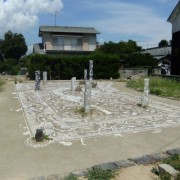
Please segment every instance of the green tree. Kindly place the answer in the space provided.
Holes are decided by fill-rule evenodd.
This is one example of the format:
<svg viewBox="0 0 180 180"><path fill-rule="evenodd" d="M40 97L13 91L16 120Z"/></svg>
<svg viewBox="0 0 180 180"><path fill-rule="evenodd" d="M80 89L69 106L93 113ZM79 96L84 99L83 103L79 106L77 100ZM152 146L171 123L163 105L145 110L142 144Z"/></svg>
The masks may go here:
<svg viewBox="0 0 180 180"><path fill-rule="evenodd" d="M168 46L168 41L164 39L160 41L158 45L158 47L164 47Z"/></svg>
<svg viewBox="0 0 180 180"><path fill-rule="evenodd" d="M117 43L115 43L111 41L107 43L103 43L105 44L100 47L100 48L95 51L98 52L102 52L102 53L118 55L119 57L123 59L128 57L129 54L140 51L143 49L139 46L138 46L136 42L132 40L130 40L126 42L125 41L121 41Z"/></svg>
<svg viewBox="0 0 180 180"><path fill-rule="evenodd" d="M0 42L1 58L6 59L10 59L10 58L18 60L24 55L26 54L27 50L27 46L24 38L22 34L14 33L13 33L10 31L9 31L4 34L4 39L1 39Z"/></svg>

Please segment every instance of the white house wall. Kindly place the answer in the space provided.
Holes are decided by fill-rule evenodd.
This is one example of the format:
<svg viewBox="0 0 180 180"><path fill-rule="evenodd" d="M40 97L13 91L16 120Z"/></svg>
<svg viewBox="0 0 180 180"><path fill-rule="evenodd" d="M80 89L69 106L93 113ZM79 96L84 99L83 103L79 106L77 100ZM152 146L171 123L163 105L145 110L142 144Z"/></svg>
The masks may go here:
<svg viewBox="0 0 180 180"><path fill-rule="evenodd" d="M180 13L176 18L174 22L172 24L172 33L174 33L180 31Z"/></svg>
<svg viewBox="0 0 180 180"><path fill-rule="evenodd" d="M89 35L85 37L84 36L82 43L82 50L85 51L94 51L96 48L96 35ZM46 50L53 50L52 36L51 33L44 33L42 36L42 41L43 45L47 46L46 47ZM71 37L65 37L64 40L64 50L70 51L71 49L72 51L72 46Z"/></svg>
<svg viewBox="0 0 180 180"><path fill-rule="evenodd" d="M96 36L89 36L89 51L94 51L96 48Z"/></svg>

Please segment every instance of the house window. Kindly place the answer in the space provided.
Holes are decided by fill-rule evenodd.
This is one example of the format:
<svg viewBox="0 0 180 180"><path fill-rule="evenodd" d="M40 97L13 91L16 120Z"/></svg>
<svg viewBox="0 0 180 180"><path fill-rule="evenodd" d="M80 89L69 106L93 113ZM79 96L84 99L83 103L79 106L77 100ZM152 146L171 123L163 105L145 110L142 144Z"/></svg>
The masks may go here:
<svg viewBox="0 0 180 180"><path fill-rule="evenodd" d="M53 49L56 50L64 50L64 38L62 37L53 37Z"/></svg>
<svg viewBox="0 0 180 180"><path fill-rule="evenodd" d="M75 50L79 51L82 50L82 39L72 38L71 43L71 50Z"/></svg>

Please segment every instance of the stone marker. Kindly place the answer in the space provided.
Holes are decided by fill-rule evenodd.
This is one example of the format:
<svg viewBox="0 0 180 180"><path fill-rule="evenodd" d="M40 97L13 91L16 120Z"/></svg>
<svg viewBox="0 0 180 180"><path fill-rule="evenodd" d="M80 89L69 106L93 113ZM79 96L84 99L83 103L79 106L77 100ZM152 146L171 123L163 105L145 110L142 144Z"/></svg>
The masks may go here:
<svg viewBox="0 0 180 180"><path fill-rule="evenodd" d="M89 60L89 80L92 81L93 79L93 60Z"/></svg>
<svg viewBox="0 0 180 180"><path fill-rule="evenodd" d="M43 79L44 85L47 81L47 71L43 71Z"/></svg>
<svg viewBox="0 0 180 180"><path fill-rule="evenodd" d="M71 91L75 91L77 87L76 77L73 77L71 80Z"/></svg>
<svg viewBox="0 0 180 180"><path fill-rule="evenodd" d="M141 106L144 107L148 106L149 102L149 96L148 98L149 92L149 79L144 79L144 92L141 102Z"/></svg>
<svg viewBox="0 0 180 180"><path fill-rule="evenodd" d="M39 71L35 71L35 90L40 90L40 71L38 70Z"/></svg>
<svg viewBox="0 0 180 180"><path fill-rule="evenodd" d="M84 79L85 83L84 96L84 110L85 112L89 112L91 108L91 82L87 80L87 70L84 70Z"/></svg>
<svg viewBox="0 0 180 180"><path fill-rule="evenodd" d="M43 140L43 130L41 129L36 129L36 131L35 138L36 142L42 142Z"/></svg>

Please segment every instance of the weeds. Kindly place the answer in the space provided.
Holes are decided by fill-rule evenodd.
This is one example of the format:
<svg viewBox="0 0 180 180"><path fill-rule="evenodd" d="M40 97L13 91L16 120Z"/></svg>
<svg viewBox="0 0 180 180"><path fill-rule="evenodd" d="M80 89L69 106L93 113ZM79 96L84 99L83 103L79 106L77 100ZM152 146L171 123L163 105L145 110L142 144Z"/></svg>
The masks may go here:
<svg viewBox="0 0 180 180"><path fill-rule="evenodd" d="M159 95L165 97L172 97L178 99L180 99L180 83L174 80L165 79L165 78L154 77L150 77L150 86L149 84L150 89L150 93L155 95ZM141 78L136 81L128 81L127 83L127 87L129 87L139 91L143 91L144 87L144 80L145 79Z"/></svg>
<svg viewBox="0 0 180 180"><path fill-rule="evenodd" d="M85 177L89 179L87 180L109 180L114 177L115 177L115 174L113 170L104 170L100 168L91 168L90 170L89 168L85 176Z"/></svg>
<svg viewBox="0 0 180 180"><path fill-rule="evenodd" d="M63 180L78 180L78 178L74 175L72 173L68 175L63 178Z"/></svg>

